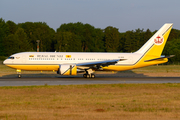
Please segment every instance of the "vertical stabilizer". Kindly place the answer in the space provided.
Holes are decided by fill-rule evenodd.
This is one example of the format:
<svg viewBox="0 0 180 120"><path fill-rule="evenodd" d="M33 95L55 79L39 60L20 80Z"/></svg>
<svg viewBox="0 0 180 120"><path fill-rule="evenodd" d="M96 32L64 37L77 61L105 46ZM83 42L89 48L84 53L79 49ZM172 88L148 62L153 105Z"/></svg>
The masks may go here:
<svg viewBox="0 0 180 120"><path fill-rule="evenodd" d="M168 37L173 25L172 23L167 23L163 25L149 40L137 51L135 53L145 54L147 55L160 57L165 45L168 38Z"/></svg>

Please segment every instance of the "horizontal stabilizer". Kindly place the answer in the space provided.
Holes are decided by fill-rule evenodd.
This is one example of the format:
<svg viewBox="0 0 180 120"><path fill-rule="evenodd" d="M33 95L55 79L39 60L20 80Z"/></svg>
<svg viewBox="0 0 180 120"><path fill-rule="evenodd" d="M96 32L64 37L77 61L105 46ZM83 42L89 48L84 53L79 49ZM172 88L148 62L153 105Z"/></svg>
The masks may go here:
<svg viewBox="0 0 180 120"><path fill-rule="evenodd" d="M170 58L176 56L174 55L169 55L171 56L166 56L153 59L147 60L143 61L145 62L148 62L158 60L166 58Z"/></svg>

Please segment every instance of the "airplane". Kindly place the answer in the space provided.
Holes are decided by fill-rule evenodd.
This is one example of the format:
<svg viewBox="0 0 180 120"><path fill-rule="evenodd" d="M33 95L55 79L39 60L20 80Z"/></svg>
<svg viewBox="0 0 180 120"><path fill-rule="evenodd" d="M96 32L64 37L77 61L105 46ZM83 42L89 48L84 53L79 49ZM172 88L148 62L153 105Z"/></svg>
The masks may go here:
<svg viewBox="0 0 180 120"><path fill-rule="evenodd" d="M85 78L94 78L95 76L94 72L97 71L124 71L138 68L159 64L168 62L168 58L173 57L172 55L168 56L161 56L161 54L163 50L171 30L173 25L172 23L166 23L137 51L133 53L112 53L90 52L25 52L17 53L12 55L3 62L6 66L16 69L19 79L21 76L21 70L38 71L57 71L57 74L64 75L77 75L77 73L84 73L83 76Z"/></svg>

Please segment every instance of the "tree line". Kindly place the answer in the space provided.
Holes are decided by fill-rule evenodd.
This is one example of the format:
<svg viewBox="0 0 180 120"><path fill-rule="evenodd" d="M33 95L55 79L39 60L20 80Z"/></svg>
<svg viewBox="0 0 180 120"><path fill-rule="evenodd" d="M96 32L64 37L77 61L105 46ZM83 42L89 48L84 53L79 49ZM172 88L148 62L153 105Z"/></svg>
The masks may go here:
<svg viewBox="0 0 180 120"><path fill-rule="evenodd" d="M143 29L139 29L128 31L120 33L116 27L109 26L104 29L96 28L89 24L84 24L80 22L74 23L62 24L56 31L48 26L45 22L29 22L21 23L17 24L12 21L6 21L1 18L0 19L0 59L5 58L2 56L9 56L15 53L29 51L37 51L37 45L36 41L40 39L40 45L39 50L42 52L51 52L55 51L60 52L134 52L138 50L156 31L150 31L149 29L145 30ZM172 58L170 60L171 63L176 63L180 61L180 30L172 29L163 53L163 55L176 55Z"/></svg>

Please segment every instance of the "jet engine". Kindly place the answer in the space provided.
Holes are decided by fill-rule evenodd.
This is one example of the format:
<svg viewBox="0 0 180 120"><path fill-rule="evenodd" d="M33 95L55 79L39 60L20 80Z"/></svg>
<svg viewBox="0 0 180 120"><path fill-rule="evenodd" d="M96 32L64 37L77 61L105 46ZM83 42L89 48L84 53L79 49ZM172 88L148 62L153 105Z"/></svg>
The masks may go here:
<svg viewBox="0 0 180 120"><path fill-rule="evenodd" d="M77 66L75 65L69 65L65 64L67 65L59 65L59 70L58 68L57 74L64 75L77 75Z"/></svg>

